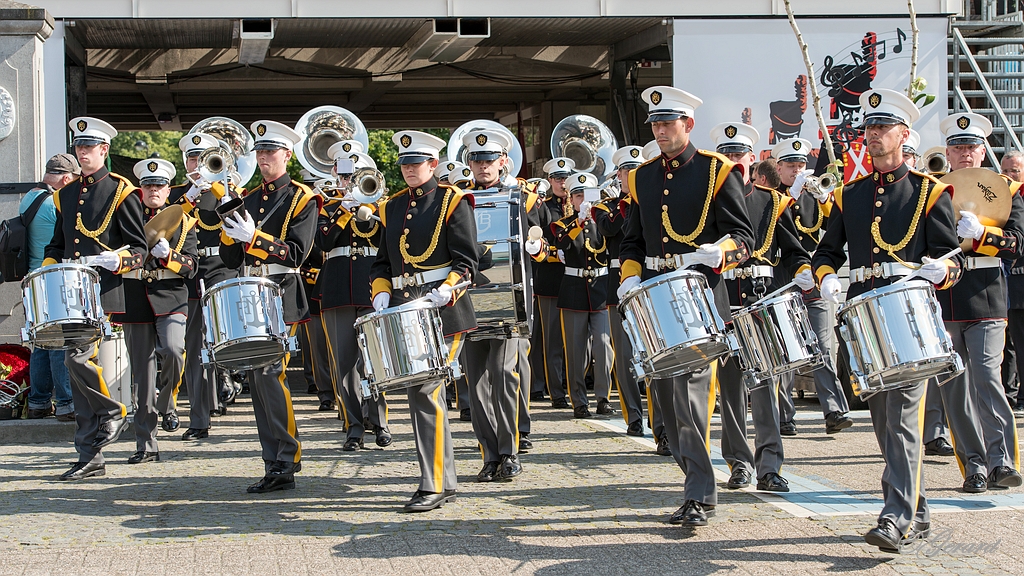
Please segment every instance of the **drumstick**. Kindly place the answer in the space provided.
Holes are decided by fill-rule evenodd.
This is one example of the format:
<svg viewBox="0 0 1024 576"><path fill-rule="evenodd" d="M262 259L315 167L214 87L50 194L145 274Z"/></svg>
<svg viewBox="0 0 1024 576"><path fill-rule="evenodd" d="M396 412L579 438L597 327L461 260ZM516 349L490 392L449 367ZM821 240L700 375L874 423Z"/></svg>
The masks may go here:
<svg viewBox="0 0 1024 576"><path fill-rule="evenodd" d="M796 286L795 280L784 285L778 289L760 298L753 303L756 304L762 301L776 296L792 287Z"/></svg>
<svg viewBox="0 0 1024 576"><path fill-rule="evenodd" d="M453 293L458 290L465 288L471 285L472 281L467 279L452 286ZM423 296L407 303L410 303L422 301L427 299L427 296Z"/></svg>
<svg viewBox="0 0 1024 576"><path fill-rule="evenodd" d="M726 234L718 240L712 245L714 246L718 246L725 242L727 240L731 238L731 234ZM688 268L698 264L698 263L694 262L685 267Z"/></svg>
<svg viewBox="0 0 1024 576"><path fill-rule="evenodd" d="M917 268L908 275L900 279L893 283L893 285L896 285L904 283L916 277L920 274L920 268ZM955 255L961 252L962 250L959 246L945 254L935 259L935 260L940 261L950 258Z"/></svg>

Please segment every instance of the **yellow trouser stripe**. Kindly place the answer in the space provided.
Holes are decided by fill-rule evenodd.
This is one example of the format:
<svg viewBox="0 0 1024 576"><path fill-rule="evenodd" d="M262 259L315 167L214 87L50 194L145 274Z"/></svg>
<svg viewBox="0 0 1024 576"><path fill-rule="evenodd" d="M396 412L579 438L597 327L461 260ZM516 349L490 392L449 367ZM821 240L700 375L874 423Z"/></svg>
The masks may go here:
<svg viewBox="0 0 1024 576"><path fill-rule="evenodd" d="M281 387L285 397L285 404L287 411L287 421L288 419L287 432L292 438L296 440L297 448L293 463L298 463L301 458L301 443L297 438L297 428L290 391L286 383L287 377L287 365L290 358L290 353L286 352L281 364L282 370L278 378L278 382ZM289 332L289 336L294 336L298 325L292 325Z"/></svg>
<svg viewBox="0 0 1024 576"><path fill-rule="evenodd" d="M710 377L708 406L705 435L705 447L710 455L711 441L711 420L714 409L716 397L716 392L718 385L717 374L718 376L718 361L711 362L710 369L711 372Z"/></svg>
<svg viewBox="0 0 1024 576"><path fill-rule="evenodd" d="M571 407L575 408L573 403L572 392L573 384L572 380L573 374L569 367L569 360L567 352L567 345L568 345L565 334L564 312L560 308L559 313L563 347L564 353L563 352L566 378L566 395L568 398Z"/></svg>
<svg viewBox="0 0 1024 576"><path fill-rule="evenodd" d="M919 453L915 478L914 481L914 490L912 498L915 514L918 506L920 495L920 486L922 478L922 467L924 451L924 447L919 445L918 448ZM926 382L922 384L923 390L918 409L918 439L923 433L926 409L926 402L928 390ZM960 470L963 472L962 465Z"/></svg>
<svg viewBox="0 0 1024 576"><path fill-rule="evenodd" d="M326 323L322 314L321 317L321 323L324 327L324 332L328 355L329 362L331 366L331 371L334 376L335 382L340 382L344 383L344 376L337 373L338 369L329 333L326 328ZM337 384L334 387L334 394L338 407L339 413L342 417L346 430L349 426L349 420L339 393Z"/></svg>

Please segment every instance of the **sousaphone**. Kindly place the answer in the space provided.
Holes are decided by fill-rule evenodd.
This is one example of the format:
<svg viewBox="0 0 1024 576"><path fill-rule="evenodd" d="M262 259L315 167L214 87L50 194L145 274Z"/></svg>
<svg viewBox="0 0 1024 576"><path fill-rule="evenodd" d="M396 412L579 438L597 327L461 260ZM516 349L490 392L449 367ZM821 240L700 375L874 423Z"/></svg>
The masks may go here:
<svg viewBox="0 0 1024 576"><path fill-rule="evenodd" d="M468 155L468 148L463 143L463 138L466 133L482 130L493 130L502 132L509 136L512 142L512 149L508 151L508 156L512 163L514 172L509 172L514 176L523 165L523 151L518 139L509 129L497 122L489 120L473 120L462 125L452 132L446 149L448 161L457 161L469 166Z"/></svg>
<svg viewBox="0 0 1024 576"><path fill-rule="evenodd" d="M617 171L611 158L618 147L614 134L604 123L588 115L577 114L569 116L560 121L553 130L550 144L552 157L564 156L574 160L576 171L593 173L600 182L604 182L606 178Z"/></svg>
<svg viewBox="0 0 1024 576"><path fill-rule="evenodd" d="M321 106L307 111L295 126L295 130L302 135L302 141L294 147L294 153L299 163L313 174L321 178L333 178L332 171L335 162L327 153L332 144L345 140L357 140L363 145L364 151L368 149L368 133L365 127L355 114L343 108L335 106Z"/></svg>
<svg viewBox="0 0 1024 576"><path fill-rule="evenodd" d="M961 211L969 211L977 216L982 225L1002 227L1007 223L1012 207L1012 194L1006 180L994 171L984 168L966 168L953 171L943 176L940 181L954 187L953 200L954 217L959 220ZM960 243L965 252L972 250L973 240L967 239Z"/></svg>

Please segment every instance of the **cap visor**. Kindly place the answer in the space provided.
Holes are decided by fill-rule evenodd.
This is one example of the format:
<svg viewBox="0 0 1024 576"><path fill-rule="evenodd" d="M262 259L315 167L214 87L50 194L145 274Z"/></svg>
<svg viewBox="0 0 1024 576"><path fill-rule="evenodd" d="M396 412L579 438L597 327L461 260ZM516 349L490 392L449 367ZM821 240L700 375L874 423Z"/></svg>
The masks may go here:
<svg viewBox="0 0 1024 576"><path fill-rule="evenodd" d="M750 152L753 150L749 147L741 144L728 144L717 147L716 152L723 154L736 154Z"/></svg>
<svg viewBox="0 0 1024 576"><path fill-rule="evenodd" d="M551 178L554 177L566 177L572 173L569 171L556 171L552 172L548 172L547 177Z"/></svg>
<svg viewBox="0 0 1024 576"><path fill-rule="evenodd" d="M807 155L785 155L778 158L777 162L801 162L806 164L807 160Z"/></svg>
<svg viewBox="0 0 1024 576"><path fill-rule="evenodd" d="M72 145L75 146L92 146L103 143L107 143L103 140L98 138L90 137L81 137L74 139Z"/></svg>
<svg viewBox="0 0 1024 576"><path fill-rule="evenodd" d="M407 154L398 157L397 164L401 165L410 164L418 164L432 159L432 157L428 155L418 154Z"/></svg>
<svg viewBox="0 0 1024 576"><path fill-rule="evenodd" d="M909 123L905 119L892 115L871 115L864 118L862 126L883 125L905 124L909 126Z"/></svg>
<svg viewBox="0 0 1024 576"><path fill-rule="evenodd" d="M260 142L255 142L253 149L256 150L268 150L285 149L289 149L288 146L281 143L269 141L264 141Z"/></svg>
<svg viewBox="0 0 1024 576"><path fill-rule="evenodd" d="M903 153L911 154L915 154L916 156L917 152L916 149L907 146L903 146Z"/></svg>
<svg viewBox="0 0 1024 576"><path fill-rule="evenodd" d="M622 163L615 168L618 170L624 170L622 169L630 170L639 166L641 164L637 162L632 162L628 163Z"/></svg>
<svg viewBox="0 0 1024 576"><path fill-rule="evenodd" d="M169 184L169 180L162 178L144 178L140 180L140 185L164 185Z"/></svg>
<svg viewBox="0 0 1024 576"><path fill-rule="evenodd" d="M501 156L501 152L485 151L479 152L472 152L468 154L468 161L491 161L496 159Z"/></svg>
<svg viewBox="0 0 1024 576"><path fill-rule="evenodd" d="M968 135L959 135L947 139L946 144L947 146L970 145L980 145L984 143L984 140L980 137Z"/></svg>
<svg viewBox="0 0 1024 576"><path fill-rule="evenodd" d="M686 117L685 114L677 112L657 112L649 115L645 123L648 123L674 120Z"/></svg>

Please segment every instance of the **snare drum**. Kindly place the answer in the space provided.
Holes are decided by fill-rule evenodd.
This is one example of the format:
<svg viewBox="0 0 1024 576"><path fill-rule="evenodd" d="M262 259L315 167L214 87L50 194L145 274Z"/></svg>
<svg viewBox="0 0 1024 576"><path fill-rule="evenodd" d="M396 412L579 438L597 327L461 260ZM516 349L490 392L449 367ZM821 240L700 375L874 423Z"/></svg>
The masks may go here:
<svg viewBox="0 0 1024 576"><path fill-rule="evenodd" d="M732 322L739 345L739 358L745 370L753 378L745 378L751 390L768 384L773 377L805 367L820 365L823 361L816 336L810 324L807 310L800 292L790 292L756 303L733 314Z"/></svg>
<svg viewBox="0 0 1024 576"><path fill-rule="evenodd" d="M283 359L286 353L298 351L295 338L290 336L288 327L284 321L282 302L282 289L278 284L266 278L241 277L223 281L208 289L203 296L202 301L206 331L202 358L204 365L212 362L225 369L234 371L251 370L271 365Z"/></svg>
<svg viewBox="0 0 1024 576"><path fill-rule="evenodd" d="M26 324L21 332L22 342L31 342L34 347L51 350L81 348L111 334L110 326L101 305L99 274L91 268L80 264L57 264L36 269L22 280L23 303L26 316Z"/></svg>
<svg viewBox="0 0 1024 576"><path fill-rule="evenodd" d="M448 349L443 335L440 311L430 303L420 300L360 316L355 323L358 342L363 358L368 387L374 394L410 387L443 378L457 378L460 374L457 361L448 364Z"/></svg>
<svg viewBox="0 0 1024 576"><path fill-rule="evenodd" d="M623 325L634 349L633 369L638 378L663 379L691 372L707 366L716 359L731 353L735 346L727 333L722 319L715 308L713 295L703 274L687 270L677 270L645 281L623 298L618 308L624 319Z"/></svg>
<svg viewBox="0 0 1024 576"><path fill-rule="evenodd" d="M952 342L945 329L933 286L925 282L907 282L875 289L847 301L838 311L838 329L849 358L853 391L863 399L877 392L912 386L934 376L947 374L951 377L963 371L962 361L953 348Z"/></svg>

